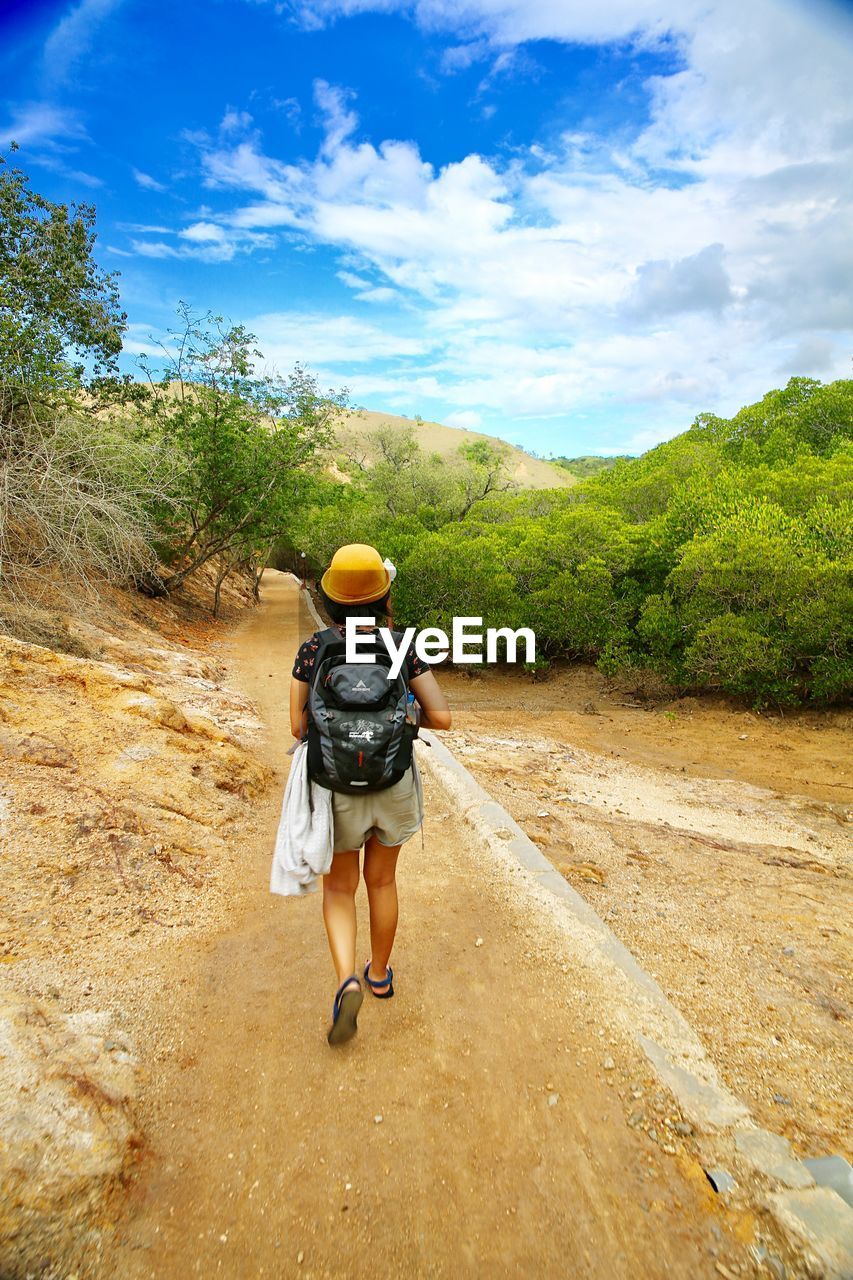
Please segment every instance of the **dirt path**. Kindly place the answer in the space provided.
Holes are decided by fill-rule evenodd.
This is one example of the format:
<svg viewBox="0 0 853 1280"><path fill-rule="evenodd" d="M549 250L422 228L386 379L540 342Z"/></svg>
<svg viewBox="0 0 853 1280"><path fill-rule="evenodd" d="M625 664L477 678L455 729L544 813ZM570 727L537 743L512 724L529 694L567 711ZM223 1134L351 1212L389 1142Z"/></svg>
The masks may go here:
<svg viewBox="0 0 853 1280"><path fill-rule="evenodd" d="M154 1045L147 1047L149 1077L143 1106L152 1151L128 1216L97 1273L104 1278L178 1280L193 1275L354 1277L447 1276L699 1277L751 1273L745 1245L750 1223L723 1213L689 1148L674 1136L668 1153L625 1119L639 1106L667 1121L672 1107L634 1052L602 1023L576 978L560 963L559 944L497 869L489 867L437 784L428 784L425 850L415 838L400 858L401 925L394 957L396 998L387 1004L366 999L356 1040L333 1052L324 1036L334 984L317 897L277 900L267 893L270 854L282 785L258 809L255 842L244 849L245 894L236 906L231 931L214 940L192 974L181 1050L161 1064ZM289 736L286 709L290 663L297 642L313 629L291 579L273 574L265 585L263 606L236 633L235 675L264 715L269 759L283 781ZM366 944L366 901L359 890L361 954Z"/></svg>

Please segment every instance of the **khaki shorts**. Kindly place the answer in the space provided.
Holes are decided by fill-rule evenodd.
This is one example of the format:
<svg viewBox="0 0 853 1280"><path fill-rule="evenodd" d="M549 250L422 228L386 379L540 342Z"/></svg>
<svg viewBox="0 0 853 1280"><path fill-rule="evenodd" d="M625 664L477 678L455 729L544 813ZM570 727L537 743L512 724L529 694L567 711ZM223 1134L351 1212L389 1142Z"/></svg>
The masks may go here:
<svg viewBox="0 0 853 1280"><path fill-rule="evenodd" d="M369 836L374 835L381 844L388 846L400 845L409 839L421 826L423 819L422 789L417 766L414 762L400 781L385 790L366 794L332 793L334 828L334 853L360 849Z"/></svg>

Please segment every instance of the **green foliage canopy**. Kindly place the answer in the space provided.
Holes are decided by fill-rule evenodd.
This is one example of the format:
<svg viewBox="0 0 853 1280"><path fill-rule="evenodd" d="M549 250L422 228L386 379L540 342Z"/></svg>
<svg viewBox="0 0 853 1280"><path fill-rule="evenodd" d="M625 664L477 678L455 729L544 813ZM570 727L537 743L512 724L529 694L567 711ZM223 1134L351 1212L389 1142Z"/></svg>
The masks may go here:
<svg viewBox="0 0 853 1280"><path fill-rule="evenodd" d="M287 378L253 372L261 354L254 346L255 337L240 326L228 326L220 316L195 316L187 306L181 306L182 326L166 351L164 372L157 379L146 362L152 394L143 411L144 432L181 461L174 471L174 483L154 513L160 531L160 553L170 568L161 589L173 590L210 561L217 560L223 575L234 567L265 559L272 545L290 525L294 509L313 492L308 480L317 452L331 443L335 422L348 403L345 391L321 393L315 378L299 364Z"/></svg>
<svg viewBox="0 0 853 1280"><path fill-rule="evenodd" d="M689 430L636 459L620 459L572 489L518 493L481 490L470 505L459 504L437 461L415 455L405 440L367 480L357 477L351 485L330 485L324 502L300 513L299 537L320 567L342 541L370 541L397 562L400 572L394 592L396 622L448 628L453 615L481 616L486 626L533 627L542 656L593 659L605 672L652 666L680 688L719 690L758 703L834 702L850 695L853 674L853 381L824 384L798 377L727 420L701 414Z"/></svg>

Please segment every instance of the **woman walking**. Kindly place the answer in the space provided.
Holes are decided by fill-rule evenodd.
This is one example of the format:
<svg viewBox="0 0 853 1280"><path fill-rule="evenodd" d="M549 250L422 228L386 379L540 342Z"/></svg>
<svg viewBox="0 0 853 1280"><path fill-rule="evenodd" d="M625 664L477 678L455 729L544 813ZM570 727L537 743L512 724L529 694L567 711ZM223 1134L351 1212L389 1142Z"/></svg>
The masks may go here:
<svg viewBox="0 0 853 1280"><path fill-rule="evenodd" d="M400 847L420 828L423 818L420 782L414 757L398 779L393 771L377 790L356 782L343 790L326 776L319 751L315 750L312 770L309 697L319 663L326 670L329 653L342 647L347 617L371 617L374 625L358 627L366 633L358 646L366 653L372 647L381 654L379 629L388 614L391 575L374 547L353 543L338 549L320 583L320 595L336 629L316 633L300 647L293 667L290 702L292 734L299 740L309 736L309 770L313 783L332 787L333 855L330 871L323 878L323 916L338 984L328 1036L329 1044L340 1044L354 1036L364 991L356 967L356 918L355 895L360 875L360 850L364 848L363 873L368 897L371 951L362 974L374 997L386 999L394 995L393 974L389 961L398 922L396 868ZM450 709L433 674L410 645L404 661L405 682L417 705L419 727L444 730L451 726ZM359 734L369 751L373 736L369 729ZM361 765L364 753L355 753Z"/></svg>

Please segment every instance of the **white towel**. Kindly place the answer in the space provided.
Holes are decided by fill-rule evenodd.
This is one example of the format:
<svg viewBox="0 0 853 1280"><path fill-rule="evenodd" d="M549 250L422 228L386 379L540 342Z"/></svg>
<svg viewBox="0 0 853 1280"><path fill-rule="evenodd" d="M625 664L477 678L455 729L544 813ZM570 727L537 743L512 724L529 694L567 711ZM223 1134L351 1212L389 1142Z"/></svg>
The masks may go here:
<svg viewBox="0 0 853 1280"><path fill-rule="evenodd" d="M303 741L295 749L283 801L271 870L270 892L287 896L302 895L317 890L316 878L329 872L333 854L333 827L332 794L330 790L311 783L307 769L307 745Z"/></svg>

